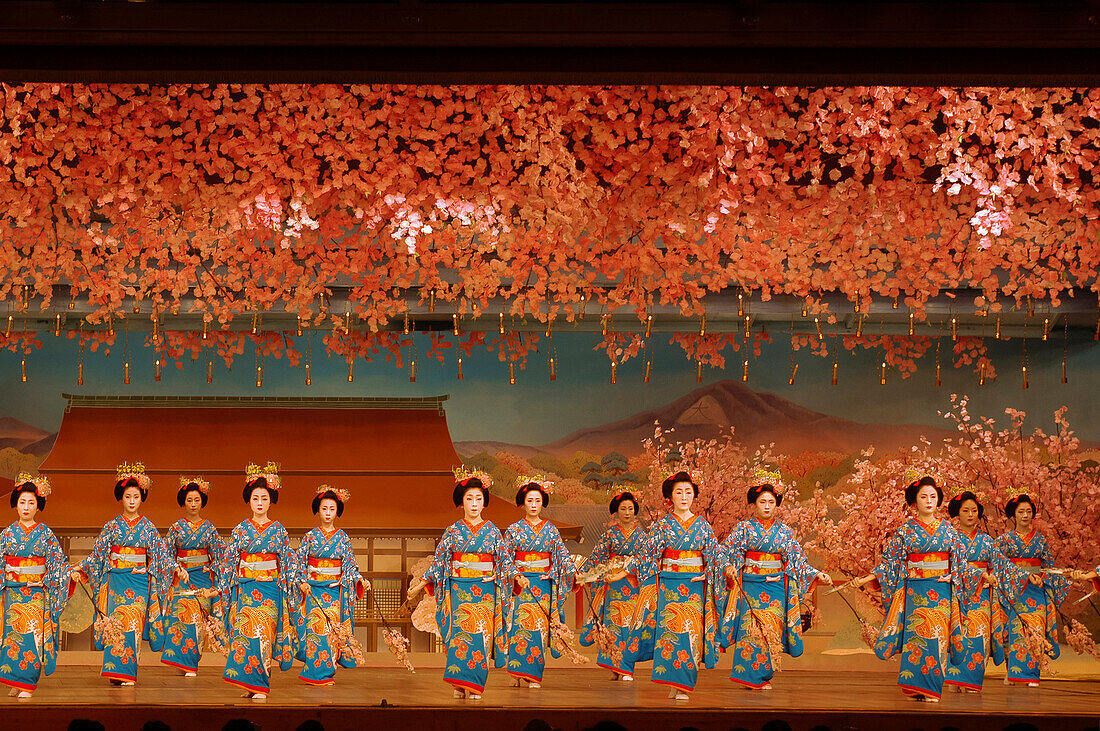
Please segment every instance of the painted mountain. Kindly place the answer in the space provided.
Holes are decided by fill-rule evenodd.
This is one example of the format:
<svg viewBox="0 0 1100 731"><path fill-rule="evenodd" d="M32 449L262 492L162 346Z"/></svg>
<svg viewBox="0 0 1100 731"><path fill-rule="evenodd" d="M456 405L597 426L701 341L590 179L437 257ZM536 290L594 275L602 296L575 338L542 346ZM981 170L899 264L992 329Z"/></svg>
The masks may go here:
<svg viewBox="0 0 1100 731"><path fill-rule="evenodd" d="M32 454L36 456L43 456L48 453L57 434L47 432L11 417L2 417L0 421L0 449L10 447L26 454Z"/></svg>
<svg viewBox="0 0 1100 731"><path fill-rule="evenodd" d="M736 381L726 380L698 389L663 407L645 411L616 422L577 431L557 441L541 446L520 445L489 441L455 442L455 449L466 456L481 452L506 451L524 458L539 454L568 457L580 450L602 455L615 450L629 457L641 453L643 440L652 436L655 420L667 428L675 428L678 439L712 438L733 426L739 441L751 447L774 442L778 451L789 454L805 451L831 451L850 454L872 445L880 452L915 445L922 434L933 441L953 435L948 430L918 425L895 425L860 423L812 411L771 393L758 393Z"/></svg>

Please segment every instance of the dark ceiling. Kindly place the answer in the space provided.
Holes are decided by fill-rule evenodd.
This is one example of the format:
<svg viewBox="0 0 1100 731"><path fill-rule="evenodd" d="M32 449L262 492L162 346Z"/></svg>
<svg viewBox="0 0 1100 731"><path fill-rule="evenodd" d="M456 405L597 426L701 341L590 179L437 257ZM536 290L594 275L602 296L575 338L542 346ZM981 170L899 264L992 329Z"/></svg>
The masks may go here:
<svg viewBox="0 0 1100 731"><path fill-rule="evenodd" d="M711 3L637 2L566 3L436 2L111 2L0 0L0 78L10 81L498 83L700 83L747 85L975 85L1100 86L1100 0L1065 2L826 2L763 1Z"/></svg>

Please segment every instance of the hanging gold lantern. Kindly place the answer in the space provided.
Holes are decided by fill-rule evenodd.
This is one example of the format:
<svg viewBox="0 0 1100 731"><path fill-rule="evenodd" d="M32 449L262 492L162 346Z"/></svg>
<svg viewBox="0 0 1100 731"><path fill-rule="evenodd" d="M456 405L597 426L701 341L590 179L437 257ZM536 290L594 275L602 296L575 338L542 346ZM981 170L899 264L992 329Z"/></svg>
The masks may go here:
<svg viewBox="0 0 1100 731"><path fill-rule="evenodd" d="M457 380L463 380L464 376L463 375L463 359L460 355L457 360L457 369L458 367L457 376Z"/></svg>
<svg viewBox="0 0 1100 731"><path fill-rule="evenodd" d="M617 381L617 365L616 361L612 360L611 363L611 383L616 385Z"/></svg>

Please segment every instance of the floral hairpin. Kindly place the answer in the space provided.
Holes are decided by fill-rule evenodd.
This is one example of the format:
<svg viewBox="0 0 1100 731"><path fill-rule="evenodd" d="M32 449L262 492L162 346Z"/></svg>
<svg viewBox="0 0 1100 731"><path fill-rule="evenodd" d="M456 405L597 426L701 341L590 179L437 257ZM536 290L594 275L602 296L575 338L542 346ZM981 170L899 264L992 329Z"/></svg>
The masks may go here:
<svg viewBox="0 0 1100 731"><path fill-rule="evenodd" d="M778 489L784 487L781 473L777 470L769 470L763 467L758 467L754 470L753 477L753 485L770 484Z"/></svg>
<svg viewBox="0 0 1100 731"><path fill-rule="evenodd" d="M548 495L553 494L553 486L555 483L539 473L534 475L521 475L517 477L516 484L517 491L526 485L531 484L537 485Z"/></svg>
<svg viewBox="0 0 1100 731"><path fill-rule="evenodd" d="M325 494L327 492L333 493L341 502L346 503L350 500L350 490L343 488L337 488L327 485L322 484L315 491L318 496Z"/></svg>
<svg viewBox="0 0 1100 731"><path fill-rule="evenodd" d="M470 470L464 466L460 466L453 469L453 474L457 484L465 484L470 480L475 478L480 480L487 490L492 486L493 482L492 478L485 472L481 470Z"/></svg>
<svg viewBox="0 0 1100 731"><path fill-rule="evenodd" d="M116 483L124 482L131 479L135 480L142 491L147 491L151 485L151 479L146 473L146 469L143 463L131 463L125 462L116 468Z"/></svg>
<svg viewBox="0 0 1100 731"><path fill-rule="evenodd" d="M39 497L44 498L51 494L52 490L49 479L45 476L41 475L33 475L28 472L20 472L15 483L17 486L25 484L32 484L35 488L35 494Z"/></svg>
<svg viewBox="0 0 1100 731"><path fill-rule="evenodd" d="M281 489L281 480L278 474L279 464L269 461L263 466L256 464L249 464L246 469L246 484L249 484L258 479L263 478L270 489L277 490Z"/></svg>
<svg viewBox="0 0 1100 731"><path fill-rule="evenodd" d="M210 490L210 483L201 477L191 477L181 476L179 479L180 489L184 488L192 484L194 484L203 495L208 495Z"/></svg>

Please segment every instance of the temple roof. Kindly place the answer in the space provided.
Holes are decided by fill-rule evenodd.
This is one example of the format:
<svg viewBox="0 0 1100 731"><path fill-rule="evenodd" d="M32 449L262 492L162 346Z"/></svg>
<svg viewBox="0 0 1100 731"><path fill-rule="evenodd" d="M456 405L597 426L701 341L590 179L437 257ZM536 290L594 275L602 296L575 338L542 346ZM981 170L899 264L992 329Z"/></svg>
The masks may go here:
<svg viewBox="0 0 1100 731"><path fill-rule="evenodd" d="M201 475L211 483L210 501L203 515L223 529L249 516L242 494L247 463L279 462L283 486L272 516L292 530L315 526L310 503L320 483L349 489L352 495L339 522L340 527L366 529L379 535L435 535L461 516L451 501L454 483L451 469L461 463L452 443L443 406L447 396L410 399L388 398L328 398L220 396L108 396L63 394L68 401L55 445L39 470L51 478L54 490L42 519L55 528L96 528L119 513L112 492L118 463L142 461L153 482L144 513L162 530L182 515L176 501L180 475ZM494 497L484 515L502 528L522 516L515 506Z"/></svg>

